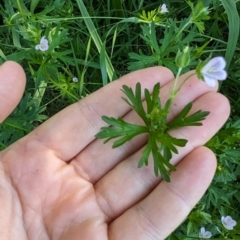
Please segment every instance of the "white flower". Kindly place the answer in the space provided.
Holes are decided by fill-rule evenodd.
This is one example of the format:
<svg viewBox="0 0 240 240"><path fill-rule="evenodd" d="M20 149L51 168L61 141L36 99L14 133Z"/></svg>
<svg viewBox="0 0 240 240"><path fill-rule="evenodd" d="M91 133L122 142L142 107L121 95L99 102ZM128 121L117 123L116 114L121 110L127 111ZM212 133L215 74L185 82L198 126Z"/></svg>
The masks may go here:
<svg viewBox="0 0 240 240"><path fill-rule="evenodd" d="M227 217L222 216L221 220L224 227L229 230L232 230L235 225L236 227L236 223L237 224L235 220L233 220L231 216L225 216Z"/></svg>
<svg viewBox="0 0 240 240"><path fill-rule="evenodd" d="M204 80L208 86L213 87L216 85L216 80L225 80L227 77L227 73L224 69L226 66L226 62L224 58L222 57L215 57L209 61L201 70L201 73L204 79Z"/></svg>
<svg viewBox="0 0 240 240"><path fill-rule="evenodd" d="M37 50L39 50L43 52L48 50L49 46L48 44L48 40L44 38L46 37L44 36L43 36L40 41L40 44L36 45L35 48Z"/></svg>
<svg viewBox="0 0 240 240"><path fill-rule="evenodd" d="M201 227L199 234L199 238L201 238L206 239L211 238L212 234L210 231L206 231L204 227Z"/></svg>
<svg viewBox="0 0 240 240"><path fill-rule="evenodd" d="M74 82L78 82L78 78L77 77L73 77L72 80Z"/></svg>
<svg viewBox="0 0 240 240"><path fill-rule="evenodd" d="M160 7L160 13L164 14L165 13L169 12L166 6L166 4L162 4Z"/></svg>

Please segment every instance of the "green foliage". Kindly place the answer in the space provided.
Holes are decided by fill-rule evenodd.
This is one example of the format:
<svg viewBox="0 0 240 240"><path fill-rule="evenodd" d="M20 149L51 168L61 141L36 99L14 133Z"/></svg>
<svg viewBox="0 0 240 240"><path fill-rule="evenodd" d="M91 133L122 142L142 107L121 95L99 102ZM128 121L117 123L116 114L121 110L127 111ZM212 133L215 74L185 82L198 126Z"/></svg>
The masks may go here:
<svg viewBox="0 0 240 240"><path fill-rule="evenodd" d="M198 210L195 211L192 211L190 215L189 216L189 221L187 227L187 235L190 235L193 231L197 231L199 230L199 226L202 226L213 222L211 220L211 215L202 211Z"/></svg>
<svg viewBox="0 0 240 240"><path fill-rule="evenodd" d="M148 140L146 146L143 151L142 156L137 167L147 166L150 154L152 154L154 165L154 172L156 176L162 175L163 180L170 181L170 177L169 170L175 170L175 167L170 162L172 155L178 153L177 147L184 147L188 141L184 139L178 139L171 136L167 131L176 128L187 126L199 126L201 125L200 121L204 120L209 113L210 112L203 112L200 110L188 116L187 116L192 106L190 102L172 122L167 123L167 118L171 105L171 99L168 100L166 104L162 107L159 96L160 92L160 84L158 83L153 87L152 96L147 88L144 92L146 103L146 110L144 109L141 94L141 87L140 83L137 83L134 93L132 89L125 85L123 87L123 93L128 97L123 99L138 115L142 119L146 126L140 126L128 123L121 118L116 119L112 117L103 116L103 120L111 127L102 127L100 132L96 136L97 138L104 139L107 139L103 142L106 143L110 140L115 138L119 139L113 143L113 148L121 146L136 136L141 134L148 133Z"/></svg>
<svg viewBox="0 0 240 240"><path fill-rule="evenodd" d="M191 20L190 21L196 25L200 33L203 33L205 29L203 21L206 20L207 20L211 17L207 16L209 15L208 7L205 7L202 1L198 1L195 7L191 1L189 1L187 2L190 7L192 11L192 13L190 17Z"/></svg>
<svg viewBox="0 0 240 240"><path fill-rule="evenodd" d="M203 41L195 31L191 31L186 34L181 34L184 29L190 24L190 20L186 19L182 20L178 25L173 19L168 19L168 21L165 21L165 29L163 30L161 29L161 25L158 25L152 22L147 25L141 25L142 33L140 36L143 41L145 42L149 49L150 55L144 54L140 48L139 54L130 51L129 56L133 61L130 62L128 68L130 70L136 70L155 65L160 65L165 66L171 69L175 73L177 72L177 68L174 61L178 54L178 50L183 48L187 45L191 45L191 43L196 41L201 42ZM191 66L193 62L188 61ZM195 56L191 59L194 60Z"/></svg>
<svg viewBox="0 0 240 240"><path fill-rule="evenodd" d="M228 68L233 57L238 40L240 27L240 20L239 15L237 10L235 1L225 1L223 0L222 3L225 9L228 16L229 24L229 32L228 36L229 36L228 40L229 44L227 46L225 57L227 59L228 65L227 63L227 68Z"/></svg>
<svg viewBox="0 0 240 240"><path fill-rule="evenodd" d="M102 127L100 132L96 135L97 138L102 139L106 138L107 139L103 142L105 143L114 138L116 138L123 137L118 140L114 142L113 147L114 148L118 147L129 141L136 136L147 132L147 130L144 126L140 126L133 124L128 123L126 122L121 118L116 119L111 117L111 118L104 116L103 115L103 120L107 123L112 126L111 128L107 127Z"/></svg>
<svg viewBox="0 0 240 240"><path fill-rule="evenodd" d="M107 81L107 78L105 73L103 72L107 72L107 73L111 82L115 77L115 75L113 67L111 61L108 56L108 55L105 50L104 45L96 29L84 4L82 0L77 0L78 5L85 22L86 25L90 33L91 37L95 43L96 46L100 54L100 63L103 80L106 85Z"/></svg>
<svg viewBox="0 0 240 240"><path fill-rule="evenodd" d="M150 22L159 23L163 22L165 18L163 13L162 15L159 10L159 9L160 8L156 9L146 12L143 8L141 15L140 13L139 16L139 20L145 22L143 21Z"/></svg>
<svg viewBox="0 0 240 240"><path fill-rule="evenodd" d="M0 149L3 149L22 137L28 133L35 128L36 124L37 125L46 119L47 119L47 115L42 114L46 108L43 106L39 108L37 105L37 101L35 99L34 100L30 94L26 94L22 99L18 106L13 112L0 126L0 143L1 141Z"/></svg>
<svg viewBox="0 0 240 240"><path fill-rule="evenodd" d="M178 116L169 123L168 126L170 129L182 127L187 126L200 126L202 125L201 121L203 121L210 112L198 110L198 111L194 113L189 116L187 116L192 107L192 103L190 103L186 105Z"/></svg>

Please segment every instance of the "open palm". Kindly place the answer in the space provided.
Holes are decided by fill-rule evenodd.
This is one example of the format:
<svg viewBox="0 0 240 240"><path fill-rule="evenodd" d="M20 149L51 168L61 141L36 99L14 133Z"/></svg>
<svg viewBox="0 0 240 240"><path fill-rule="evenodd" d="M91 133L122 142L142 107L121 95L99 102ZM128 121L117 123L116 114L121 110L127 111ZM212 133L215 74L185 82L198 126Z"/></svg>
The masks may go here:
<svg viewBox="0 0 240 240"><path fill-rule="evenodd" d="M177 165L177 171L171 174L171 183L167 183L154 176L152 165L138 169L137 165L144 145L146 141L146 136L141 136L119 148L112 150L111 143L103 145L103 140L95 139L95 135L104 124L101 118L102 114L115 117L122 116L128 121L136 123L140 120L121 99L122 94L120 90L123 83L133 88L137 82L141 82L143 88L151 90L156 82L160 81L162 88L160 97L164 103L167 99L173 78L172 74L167 68L154 67L129 74L99 90L95 93L68 107L47 121L31 133L0 153L0 212L1 218L0 225L1 239L18 240L43 240L47 239L66 240L84 239L91 240L133 240L164 239L179 225L205 192L212 179L216 165L216 158L210 150L202 146L222 126L229 114L229 104L225 97L215 92L216 89L210 89L202 82L193 77L184 86L175 101L169 118L174 118L189 101L194 101L193 111L201 109L211 112L201 127L188 127L173 131L172 135L189 139L187 146L179 150L179 154L173 157L172 163ZM4 119L16 105L23 91L25 80L24 72L16 63L6 62L0 69L0 92L1 106L0 119Z"/></svg>

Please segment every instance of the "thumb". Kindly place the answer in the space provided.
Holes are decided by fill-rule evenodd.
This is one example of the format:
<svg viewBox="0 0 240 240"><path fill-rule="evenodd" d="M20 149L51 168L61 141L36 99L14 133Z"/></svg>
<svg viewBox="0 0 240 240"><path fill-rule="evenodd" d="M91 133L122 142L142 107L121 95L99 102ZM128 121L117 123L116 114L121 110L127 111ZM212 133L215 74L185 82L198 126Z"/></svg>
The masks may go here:
<svg viewBox="0 0 240 240"><path fill-rule="evenodd" d="M25 86L26 81L26 77L24 72L21 66L15 62L11 61L6 62L0 66L0 122L3 122L6 117L10 115L11 111L12 112L19 102L22 96Z"/></svg>

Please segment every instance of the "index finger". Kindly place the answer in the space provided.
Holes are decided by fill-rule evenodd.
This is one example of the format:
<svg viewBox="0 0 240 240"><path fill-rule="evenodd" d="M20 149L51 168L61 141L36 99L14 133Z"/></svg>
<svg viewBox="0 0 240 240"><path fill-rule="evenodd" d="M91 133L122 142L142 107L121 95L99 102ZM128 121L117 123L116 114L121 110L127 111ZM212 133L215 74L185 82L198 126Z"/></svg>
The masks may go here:
<svg viewBox="0 0 240 240"><path fill-rule="evenodd" d="M124 116L131 109L120 97L124 94L120 90L123 84L133 88L137 82L141 83L143 89L147 88L151 89L153 85L159 82L163 86L174 78L173 74L169 69L162 67L154 67L146 69L137 71L126 75L102 88L96 92L68 107L54 116L39 127L27 137L38 141L56 153L58 157L65 161L70 160L95 139L95 135L99 131L103 124L101 117L102 115L106 115L114 117Z"/></svg>
<svg viewBox="0 0 240 240"><path fill-rule="evenodd" d="M13 110L19 102L24 90L26 81L24 72L20 65L15 62L10 61L6 61L3 65L0 66L0 99L1 105L0 118L0 122L2 122Z"/></svg>

